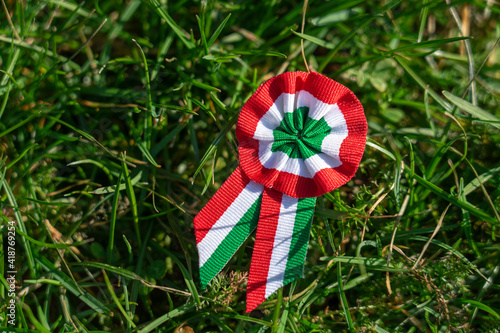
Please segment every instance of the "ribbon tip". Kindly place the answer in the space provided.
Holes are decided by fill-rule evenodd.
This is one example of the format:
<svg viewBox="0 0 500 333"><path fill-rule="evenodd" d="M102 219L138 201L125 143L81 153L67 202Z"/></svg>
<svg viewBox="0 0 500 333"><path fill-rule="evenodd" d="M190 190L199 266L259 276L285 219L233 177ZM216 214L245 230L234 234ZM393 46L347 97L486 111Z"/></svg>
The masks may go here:
<svg viewBox="0 0 500 333"><path fill-rule="evenodd" d="M250 313L251 312L257 308L259 304L251 304L247 303L246 312L246 313Z"/></svg>

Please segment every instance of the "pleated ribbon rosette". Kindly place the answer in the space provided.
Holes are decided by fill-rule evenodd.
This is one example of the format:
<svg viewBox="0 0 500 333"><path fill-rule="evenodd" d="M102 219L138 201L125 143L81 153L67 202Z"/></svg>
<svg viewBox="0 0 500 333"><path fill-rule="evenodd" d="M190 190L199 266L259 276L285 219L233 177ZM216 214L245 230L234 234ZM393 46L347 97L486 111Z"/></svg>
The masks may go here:
<svg viewBox="0 0 500 333"><path fill-rule="evenodd" d="M262 84L246 103L242 109L237 123L236 134L239 144L240 164L195 218L194 223L199 259L201 285L205 287L223 268L256 227L257 231L251 262L247 291L247 312L251 311L281 287L302 276L316 198L344 184L354 176L361 159L366 141L367 125L362 106L356 97L348 88L318 73L288 72L277 76Z"/></svg>

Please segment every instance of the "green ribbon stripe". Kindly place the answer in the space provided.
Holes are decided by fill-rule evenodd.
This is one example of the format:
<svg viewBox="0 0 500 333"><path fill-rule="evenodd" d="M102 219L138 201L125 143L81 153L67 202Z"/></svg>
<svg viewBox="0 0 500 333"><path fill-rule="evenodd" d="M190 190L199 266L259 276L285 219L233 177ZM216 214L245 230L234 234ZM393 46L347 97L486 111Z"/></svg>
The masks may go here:
<svg viewBox="0 0 500 333"><path fill-rule="evenodd" d="M331 130L324 118L317 120L308 117L309 107L300 107L292 113L285 113L284 117L279 126L273 130L274 141L271 150L273 152L280 151L286 154L291 158L300 158L304 160L314 155L321 153L321 149L322 143L325 137L330 134Z"/></svg>

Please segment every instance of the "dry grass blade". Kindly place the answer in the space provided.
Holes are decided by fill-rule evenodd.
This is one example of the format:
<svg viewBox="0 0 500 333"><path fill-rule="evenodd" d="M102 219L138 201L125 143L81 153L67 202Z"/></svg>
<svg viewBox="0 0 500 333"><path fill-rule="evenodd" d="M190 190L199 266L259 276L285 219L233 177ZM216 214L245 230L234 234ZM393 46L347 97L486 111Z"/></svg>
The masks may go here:
<svg viewBox="0 0 500 333"><path fill-rule="evenodd" d="M304 34L305 22L306 12L307 8L308 0L304 0L302 11L302 18L301 33ZM301 38L301 49L302 55L307 72L310 72L307 60L305 55L304 46L304 40L305 39Z"/></svg>
<svg viewBox="0 0 500 333"><path fill-rule="evenodd" d="M22 39L19 35L12 21L11 16L7 7L4 0L2 0L2 4L8 21L13 33L19 41L22 41Z"/></svg>
<svg viewBox="0 0 500 333"><path fill-rule="evenodd" d="M439 219L435 229L431 236L430 236L428 241L424 246L419 256L415 262L412 268L412 269L416 269L431 242L432 242L432 239L436 236L440 229L443 223L444 218L451 204L450 205L449 204L441 215L440 219Z"/></svg>
<svg viewBox="0 0 500 333"><path fill-rule="evenodd" d="M389 267L393 249L394 241L399 223L402 217L403 216L407 206L410 198L411 197L407 194L404 199L399 212L396 218L390 244L389 249L387 260L387 267ZM389 277L389 273L387 270L386 275L386 284L389 295L391 295L392 294L392 290Z"/></svg>

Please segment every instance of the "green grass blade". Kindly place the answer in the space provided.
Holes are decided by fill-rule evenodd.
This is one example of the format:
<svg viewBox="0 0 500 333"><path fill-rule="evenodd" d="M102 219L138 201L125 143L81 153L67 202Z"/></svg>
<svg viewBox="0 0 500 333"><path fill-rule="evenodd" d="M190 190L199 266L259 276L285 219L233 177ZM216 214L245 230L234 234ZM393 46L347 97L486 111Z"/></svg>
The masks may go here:
<svg viewBox="0 0 500 333"><path fill-rule="evenodd" d="M185 46L190 50L195 48L194 43L188 39L182 30L170 16L163 8L158 0L149 0L150 5L153 10L166 22L175 33Z"/></svg>
<svg viewBox="0 0 500 333"><path fill-rule="evenodd" d="M445 44L463 40L470 39L470 37L452 37L454 38L449 38L420 42L404 46L391 50L385 53L387 55L391 55L395 53L405 51L423 48L438 48Z"/></svg>
<svg viewBox="0 0 500 333"><path fill-rule="evenodd" d="M500 129L500 119L494 115L466 101L461 98L454 95L446 91L443 91L443 95L452 103L464 111L476 117L490 125Z"/></svg>
<svg viewBox="0 0 500 333"><path fill-rule="evenodd" d="M212 99L217 106L223 110L226 111L227 108L225 104L219 99L215 93L216 92L211 92L209 93Z"/></svg>
<svg viewBox="0 0 500 333"><path fill-rule="evenodd" d="M125 318L130 329L130 326L135 328L136 326L135 324L123 307L120 302L120 301L117 296L105 271L106 270L102 270L103 275L105 283L109 292L112 297L114 302L117 306L119 310Z"/></svg>
<svg viewBox="0 0 500 333"><path fill-rule="evenodd" d="M179 72L180 76L186 81L190 83L194 86L208 91L210 92L211 91L220 92L220 89L199 81L193 78L192 78L181 72Z"/></svg>
<svg viewBox="0 0 500 333"><path fill-rule="evenodd" d="M157 164L147 147L145 145L147 144L144 142L137 142L137 145L141 152L143 153L143 157L150 162L153 166L157 168L161 168L161 165Z"/></svg>
<svg viewBox="0 0 500 333"><path fill-rule="evenodd" d="M472 223L471 221L469 212L464 209L460 209L462 210L462 221L461 225L464 232L468 241L477 257L478 256L479 258L481 255L474 240L472 232ZM464 189L464 183L463 178L460 178L459 188L458 195L461 201L467 202L466 201L466 195Z"/></svg>
<svg viewBox="0 0 500 333"><path fill-rule="evenodd" d="M326 67L341 48L358 33L358 31L364 28L369 24L382 15L387 11L399 4L403 0L394 0L379 8L381 9L370 15L361 23L356 25L355 28L350 31L336 46L328 55L324 61L321 64L318 69L319 72L322 72Z"/></svg>
<svg viewBox="0 0 500 333"><path fill-rule="evenodd" d="M446 110L446 111L451 112L452 108L450 104L443 100L434 90L430 88L428 84L426 84L416 72L412 69L410 67L406 60L402 57L398 55L394 56L397 61L414 80L419 84L422 89L427 89L430 96Z"/></svg>
<svg viewBox="0 0 500 333"><path fill-rule="evenodd" d="M138 333L148 333L154 330L169 320L194 310L195 308L190 304L186 304L181 306L180 306L173 310L159 317L152 321L144 327L139 330L138 329Z"/></svg>
<svg viewBox="0 0 500 333"><path fill-rule="evenodd" d="M89 193L98 194L103 194L114 193L118 187L118 191L121 191L125 189L127 185L125 184L120 183L119 186L117 185L108 186L99 188ZM131 180L131 185L134 186L138 184L140 184L140 182L139 182L142 177L142 171L141 169Z"/></svg>
<svg viewBox="0 0 500 333"><path fill-rule="evenodd" d="M46 1L57 5L72 11L74 11L76 10L78 14L82 16L87 17L90 15L90 12L84 9L78 7L80 7L80 6L76 4L70 2L59 0L48 0Z"/></svg>
<svg viewBox="0 0 500 333"><path fill-rule="evenodd" d="M34 147L38 145L39 144L36 143L32 144L26 148L13 160L5 167L8 169L12 168L19 160L21 160L24 155Z"/></svg>
<svg viewBox="0 0 500 333"><path fill-rule="evenodd" d="M151 154L153 157L155 156L172 140L185 128L185 124L183 123L178 125L159 141L151 150Z"/></svg>
<svg viewBox="0 0 500 333"><path fill-rule="evenodd" d="M358 25L353 29L336 45L321 64L318 70L323 71L330 62L341 48L351 39L357 34L359 30L364 28L370 23L378 17L375 14L374 16L367 19L362 23ZM397 2L401 1L402 0L397 0Z"/></svg>
<svg viewBox="0 0 500 333"><path fill-rule="evenodd" d="M24 120L19 122L6 130L0 133L0 138L13 131L20 127L29 122L36 117L42 112L40 111L34 114L33 114Z"/></svg>
<svg viewBox="0 0 500 333"><path fill-rule="evenodd" d="M66 244L58 243L54 244L42 242L35 239L29 236L18 228L16 228L16 232L18 233L32 243L43 247L52 248L63 249L67 249L73 246L76 247L81 245L84 243L78 243Z"/></svg>
<svg viewBox="0 0 500 333"><path fill-rule="evenodd" d="M468 195L474 191L481 186L481 183L485 184L487 182L494 176L499 173L500 173L500 166L498 167L492 168L486 172L482 173L484 174L479 175L479 179L477 178L476 178L469 183L464 187L464 196Z"/></svg>
<svg viewBox="0 0 500 333"><path fill-rule="evenodd" d="M431 243L441 247L448 251L463 261L470 268L475 271L482 277L486 280L486 277L480 272L476 266L472 263L460 252L455 249L451 246L440 241L433 239L432 238ZM402 237L409 240L428 242L429 238L428 237L420 236L414 236L410 237ZM395 237L399 238L401 237L397 236Z"/></svg>
<svg viewBox="0 0 500 333"><path fill-rule="evenodd" d="M231 16L231 14L230 12L217 28L213 34L208 42L208 48L210 48L217 39L220 34L224 28Z"/></svg>
<svg viewBox="0 0 500 333"><path fill-rule="evenodd" d="M79 14L81 15L82 13L82 9L85 3L81 3L77 6L76 6L68 16L65 21L62 27L61 31L64 31L68 29L73 22L77 19L77 15ZM88 14L83 21L82 19L83 22L79 22L76 24L81 24L86 21L89 18ZM64 2L65 5L72 5L67 2ZM52 39L55 35L55 32L51 37ZM86 12L84 9L83 11Z"/></svg>
<svg viewBox="0 0 500 333"><path fill-rule="evenodd" d="M91 262L85 261L87 262L77 262L72 264L72 265L79 266L85 266L97 268L105 270L124 277L128 279L135 280L146 283L148 282L135 273L129 270L103 263L97 262Z"/></svg>
<svg viewBox="0 0 500 333"><path fill-rule="evenodd" d="M212 143L207 151L206 151L192 177L194 183L194 180L210 157L214 155L218 147L222 141L222 140L237 121L238 117L237 116L233 116L228 122L221 132L220 132Z"/></svg>
<svg viewBox="0 0 500 333"><path fill-rule="evenodd" d="M168 255L178 266L181 271L187 287L190 292L193 296L197 305L200 307L201 303L197 288L192 276L181 261L174 255L171 252L164 248L159 246L156 242L150 241L151 244L158 250Z"/></svg>
<svg viewBox="0 0 500 333"><path fill-rule="evenodd" d="M372 139L368 138L367 141L366 145L378 150L388 157L392 160L396 161L396 158L393 153L392 153L388 150Z"/></svg>
<svg viewBox="0 0 500 333"><path fill-rule="evenodd" d="M271 56L283 58L287 58L288 57L284 54L276 51L262 50L234 50L233 52L241 55L245 55L264 56Z"/></svg>
<svg viewBox="0 0 500 333"><path fill-rule="evenodd" d="M497 220L487 213L475 207L468 203L460 201L458 198L446 192L434 184L423 178L415 174L414 177L418 182L429 190L443 199L457 206L467 210L469 213L487 221L494 224L498 224Z"/></svg>
<svg viewBox="0 0 500 333"><path fill-rule="evenodd" d="M19 48L15 48L13 53L9 60L10 60L0 83L1 90L0 91L0 95L4 95L3 94L5 90L4 89L7 84L12 77L12 74L16 64L20 55L20 50ZM14 40L10 39L12 45L14 44ZM4 39L4 41L8 41L6 40Z"/></svg>
<svg viewBox="0 0 500 333"><path fill-rule="evenodd" d="M346 319L348 328L351 333L355 332L355 330L352 318L350 312L349 307L345 293L343 287L342 272L341 265L341 261L337 262L337 281L338 281L337 285L342 307L344 312L344 316Z"/></svg>
<svg viewBox="0 0 500 333"><path fill-rule="evenodd" d="M83 164L92 164L96 166L102 170L108 177L108 178L112 183L114 175L118 177L119 173L114 171L112 173L109 169L105 164L95 160L91 159L84 159L76 161L67 164L67 166L71 166ZM108 193L110 192L105 192Z"/></svg>
<svg viewBox="0 0 500 333"><path fill-rule="evenodd" d="M53 265L49 260L42 256L38 254L35 255L37 261L38 261L45 271L50 272L56 280L60 281L63 285L65 289L75 295L79 299L97 312L101 314L109 315L110 311L107 307L92 295L75 284L72 279L65 274Z"/></svg>
<svg viewBox="0 0 500 333"><path fill-rule="evenodd" d="M136 40L132 39L138 48L142 58L144 67L146 87L146 108L147 112L144 116L144 125L143 129L144 135L144 141L142 142L138 141L139 148L144 155L155 167L159 167L150 154L148 150L151 146L152 124L152 117L155 113L155 109L152 103L151 89L151 85L148 65L146 56L141 46Z"/></svg>
<svg viewBox="0 0 500 333"><path fill-rule="evenodd" d="M184 296L191 296L192 294L184 291L169 287L157 285L151 283L143 278L137 274L127 269L122 268L110 265L105 263L95 262L90 262L81 262L73 263L72 266L81 266L98 268L121 276L128 279L142 283L145 286L173 293Z"/></svg>
<svg viewBox="0 0 500 333"><path fill-rule="evenodd" d="M294 291L297 283L296 281L293 281L290 287L289 296L282 314L279 325L277 333L284 333L285 331L286 326L291 307L291 302L293 294Z"/></svg>
<svg viewBox="0 0 500 333"><path fill-rule="evenodd" d="M24 222L21 214L15 197L10 186L4 177L2 177L2 183L9 202L12 207L13 207L18 229L26 235L28 234L26 226ZM29 270L32 277L37 277L37 272L35 264L35 260L33 256L33 250L29 244L26 240L24 236L20 237L21 243L26 252L26 254Z"/></svg>
<svg viewBox="0 0 500 333"><path fill-rule="evenodd" d="M1 36L0 37L0 41L13 44L24 48L32 50L38 53L45 54L58 60L62 62L66 62L74 68L79 70L80 66L75 63L71 61L67 58L63 56L58 55L58 54L37 45L30 44L24 41L21 41L15 40L9 37Z"/></svg>
<svg viewBox="0 0 500 333"><path fill-rule="evenodd" d="M291 32L300 37L303 39L308 40L315 44L328 49L334 49L335 47L334 43L325 41L316 37L305 34L304 34L291 30Z"/></svg>
<svg viewBox="0 0 500 333"><path fill-rule="evenodd" d="M424 95L424 101L425 111L428 123L433 132L433 136L436 137L437 135L437 131L436 126L431 116L429 103L428 98L429 93L428 91L428 87L426 87Z"/></svg>
<svg viewBox="0 0 500 333"><path fill-rule="evenodd" d="M39 332L46 333L50 333L50 331L45 328L39 321L35 316L32 311L30 307L26 304L22 303L22 307L24 311L25 311L28 318L33 325ZM11 330L7 331L8 332Z"/></svg>
<svg viewBox="0 0 500 333"><path fill-rule="evenodd" d="M273 322L271 329L272 332L275 333L279 330L279 321L281 310L281 306L283 298L283 289L282 287L278 289L276 299L275 306L272 317L272 324Z"/></svg>
<svg viewBox="0 0 500 333"><path fill-rule="evenodd" d="M134 227L138 243L140 247L142 243L141 235L140 237L139 221L137 203L135 192L133 187L132 182L128 169L127 165L125 164L125 160L123 157L122 167L122 171L125 182L125 185L127 196L130 202L133 219Z"/></svg>
<svg viewBox="0 0 500 333"><path fill-rule="evenodd" d="M197 19L201 37L201 41L204 51L205 55L208 55L209 53L208 46L205 33L205 29L204 24L198 15L196 15L196 19Z"/></svg>
<svg viewBox="0 0 500 333"><path fill-rule="evenodd" d="M78 133L96 145L112 157L121 161L121 160L117 155L113 153L91 135L75 127L70 124L55 117L51 116L47 116L47 118L48 118L65 126L66 126L74 131ZM124 162L128 165L133 166L135 165L127 161Z"/></svg>
<svg viewBox="0 0 500 333"><path fill-rule="evenodd" d="M110 219L109 238L108 243L107 262L111 263L113 260L114 242L116 223L118 207L119 197L120 197L119 192L120 191L115 191L115 193L113 199L111 215ZM117 185L118 189L121 183L123 174L121 173L120 173L118 178Z"/></svg>
<svg viewBox="0 0 500 333"><path fill-rule="evenodd" d="M427 19L429 14L429 3L428 5L429 0L423 0L423 6L420 15L419 31L418 33L417 42L421 42L423 38L425 28L426 28Z"/></svg>
<svg viewBox="0 0 500 333"><path fill-rule="evenodd" d="M323 261L330 261L356 265L363 265L367 268L379 271L400 272L408 271L408 269L404 269L394 265L394 263L390 263L388 267L385 259L363 257L345 256L340 256L338 257L321 257L320 260Z"/></svg>
<svg viewBox="0 0 500 333"><path fill-rule="evenodd" d="M2 104L0 106L0 120L1 120L9 99L11 88L11 84L10 80L5 88L5 90L4 95L2 100ZM2 92L3 91L1 87L0 88L0 96Z"/></svg>
<svg viewBox="0 0 500 333"><path fill-rule="evenodd" d="M466 305L469 304L492 315L493 316L498 319L500 319L500 314L498 313L490 307L483 303L473 300L460 298L456 298L452 301L454 301L458 303Z"/></svg>
<svg viewBox="0 0 500 333"><path fill-rule="evenodd" d="M79 333L91 333L79 319L74 315L71 317L73 321L77 324L79 329ZM94 333L93 331L92 333Z"/></svg>

